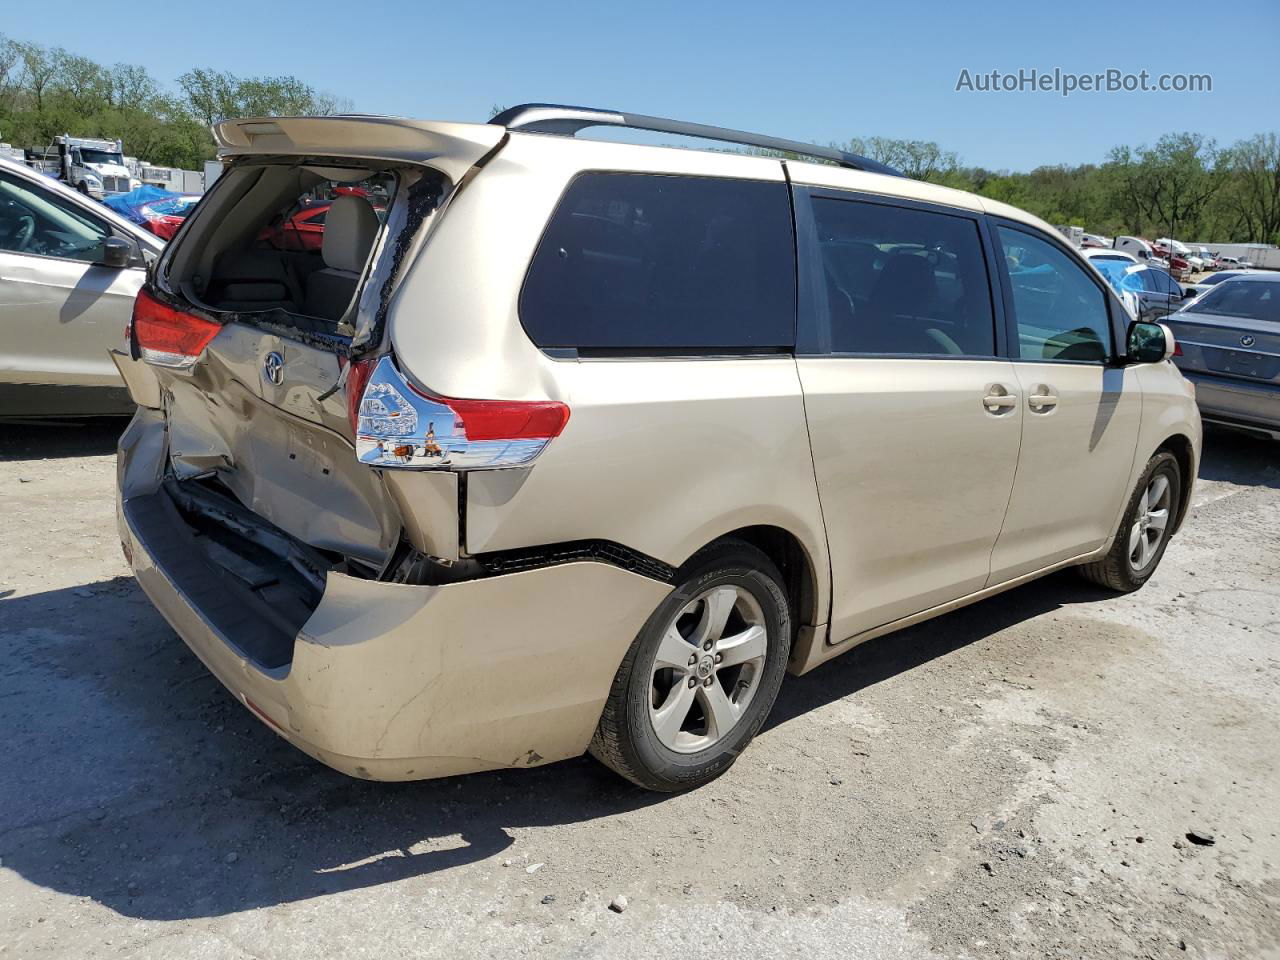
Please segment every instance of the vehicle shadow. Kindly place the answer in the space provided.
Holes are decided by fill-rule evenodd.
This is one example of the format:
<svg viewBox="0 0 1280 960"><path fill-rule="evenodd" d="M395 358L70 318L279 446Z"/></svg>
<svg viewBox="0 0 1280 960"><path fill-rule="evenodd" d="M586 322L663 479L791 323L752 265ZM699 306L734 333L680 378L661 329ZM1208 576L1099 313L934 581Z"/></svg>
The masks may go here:
<svg viewBox="0 0 1280 960"><path fill-rule="evenodd" d="M0 420L0 461L55 459L74 457L108 455L115 452L118 439L129 423L127 416L55 419L37 421L23 420Z"/></svg>
<svg viewBox="0 0 1280 960"><path fill-rule="evenodd" d="M1040 615L1076 604L1102 601L1114 595L1085 581L1072 570L1065 570L934 619L864 642L802 677L787 677L765 729L777 726L835 700L844 698Z"/></svg>
<svg viewBox="0 0 1280 960"><path fill-rule="evenodd" d="M217 683L178 639L128 576L35 594L0 597L0 729L6 730L6 766L0 781L0 862L31 884L96 901L130 918L165 920L211 917L428 875L503 856L518 829L586 823L632 812L667 799L632 786L586 757L539 768L398 785L352 780L306 758L260 723ZM769 729L1048 612L1110 596L1065 571L915 627L870 641L812 672L784 683ZM1206 475L1242 482L1265 475L1274 486L1270 451L1245 438L1214 438L1205 455ZM104 444L116 428L98 428Z"/></svg>
<svg viewBox="0 0 1280 960"><path fill-rule="evenodd" d="M1280 490L1280 441L1221 427L1206 425L1199 478L1203 480L1222 481L1243 485L1265 486Z"/></svg>
<svg viewBox="0 0 1280 960"><path fill-rule="evenodd" d="M586 757L538 768L411 783L376 783L351 779L312 760L273 734L218 684L148 603L131 578L122 578L0 600L0 728L6 731L6 771L0 779L0 863L33 884L102 903L127 917L162 920L210 917L422 876L499 856L513 843L512 828L580 823L633 811L665 798L632 786Z"/></svg>
<svg viewBox="0 0 1280 960"><path fill-rule="evenodd" d="M513 828L581 823L634 811L666 799L632 786L586 757L543 767L413 783L371 783L348 778L310 760L257 721L213 679L152 608L130 577L0 600L0 727L12 732L7 776L0 779L0 860L31 883L100 902L125 916L161 920L209 917L383 884L497 858L513 844ZM784 686L769 726L777 725L1052 608L1103 596L1072 577L1053 577L940 619L872 642Z"/></svg>

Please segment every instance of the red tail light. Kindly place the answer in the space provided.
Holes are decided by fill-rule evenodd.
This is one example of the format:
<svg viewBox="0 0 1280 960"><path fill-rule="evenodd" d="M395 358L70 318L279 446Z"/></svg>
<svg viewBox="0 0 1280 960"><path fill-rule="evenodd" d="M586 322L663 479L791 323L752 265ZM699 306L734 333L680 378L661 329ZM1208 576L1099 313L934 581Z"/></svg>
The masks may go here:
<svg viewBox="0 0 1280 960"><path fill-rule="evenodd" d="M192 366L221 329L221 324L163 304L143 288L139 293L135 302L131 321L132 335L136 340L142 359L155 365L179 368Z"/></svg>
<svg viewBox="0 0 1280 960"><path fill-rule="evenodd" d="M1172 356L1183 356L1183 351L1180 343L1175 340L1173 353Z"/></svg>
<svg viewBox="0 0 1280 960"><path fill-rule="evenodd" d="M348 374L347 390L357 456L364 463L388 468L469 470L521 466L532 462L553 438L560 434L569 420L570 407L555 400L512 401L457 399L433 395L414 386L399 371L389 355L375 361L360 361Z"/></svg>
<svg viewBox="0 0 1280 960"><path fill-rule="evenodd" d="M349 419L354 434L358 432L360 409L366 386L377 362L374 358L355 361L342 361L349 364L349 371L346 384L346 395Z"/></svg>
<svg viewBox="0 0 1280 960"><path fill-rule="evenodd" d="M455 413L456 419L469 441L494 440L537 439L549 440L559 435L569 419L568 405L553 401L500 401L446 398L425 393L406 381L406 385L417 395L433 402L446 405Z"/></svg>

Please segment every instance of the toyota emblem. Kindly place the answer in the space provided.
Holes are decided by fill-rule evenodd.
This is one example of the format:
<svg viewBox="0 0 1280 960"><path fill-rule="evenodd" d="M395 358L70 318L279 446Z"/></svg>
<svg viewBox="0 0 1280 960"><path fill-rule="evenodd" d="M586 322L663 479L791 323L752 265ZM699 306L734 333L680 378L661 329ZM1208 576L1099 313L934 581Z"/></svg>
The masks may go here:
<svg viewBox="0 0 1280 960"><path fill-rule="evenodd" d="M1255 342L1255 338L1251 335L1245 335L1241 336L1240 341L1241 345L1245 347L1252 347Z"/></svg>
<svg viewBox="0 0 1280 960"><path fill-rule="evenodd" d="M282 385L284 378L284 361L282 356L279 352L271 351L265 358L263 367L265 376L267 380L276 385Z"/></svg>

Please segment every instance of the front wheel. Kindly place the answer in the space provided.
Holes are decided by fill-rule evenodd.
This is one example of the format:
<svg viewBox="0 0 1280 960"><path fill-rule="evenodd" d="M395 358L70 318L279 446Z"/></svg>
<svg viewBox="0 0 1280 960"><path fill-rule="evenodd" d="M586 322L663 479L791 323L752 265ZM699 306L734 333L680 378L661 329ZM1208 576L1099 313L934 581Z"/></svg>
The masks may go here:
<svg viewBox="0 0 1280 960"><path fill-rule="evenodd" d="M650 790L673 792L704 785L728 769L762 726L778 693L790 652L791 615L777 568L763 552L742 541L716 543L695 555L678 574L678 586L657 608L633 643L619 669L589 750L597 759L631 781Z"/></svg>
<svg viewBox="0 0 1280 960"><path fill-rule="evenodd" d="M1080 566L1080 571L1089 580L1101 586L1120 592L1130 592L1139 588L1152 576L1165 551L1180 509L1183 486L1180 468L1175 456L1162 450L1150 460L1132 495L1110 551L1102 560Z"/></svg>

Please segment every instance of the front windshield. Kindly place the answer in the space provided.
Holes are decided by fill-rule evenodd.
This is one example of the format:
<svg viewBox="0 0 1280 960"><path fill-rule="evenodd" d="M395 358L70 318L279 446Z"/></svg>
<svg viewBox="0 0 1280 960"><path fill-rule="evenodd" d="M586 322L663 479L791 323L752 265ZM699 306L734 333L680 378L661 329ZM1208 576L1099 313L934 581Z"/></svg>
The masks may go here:
<svg viewBox="0 0 1280 960"><path fill-rule="evenodd" d="M1237 277L1240 274L1226 273L1217 273L1205 278L1201 283L1211 286L1217 285L1223 281Z"/></svg>
<svg viewBox="0 0 1280 960"><path fill-rule="evenodd" d="M1280 282L1239 278L1230 282L1219 285L1184 310L1189 313L1199 313L1242 318L1280 324Z"/></svg>
<svg viewBox="0 0 1280 960"><path fill-rule="evenodd" d="M106 164L123 165L123 159L122 154L103 150L85 148L81 147L79 151L83 162L90 164Z"/></svg>

